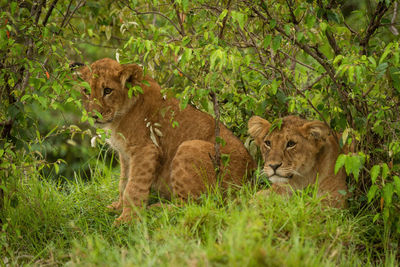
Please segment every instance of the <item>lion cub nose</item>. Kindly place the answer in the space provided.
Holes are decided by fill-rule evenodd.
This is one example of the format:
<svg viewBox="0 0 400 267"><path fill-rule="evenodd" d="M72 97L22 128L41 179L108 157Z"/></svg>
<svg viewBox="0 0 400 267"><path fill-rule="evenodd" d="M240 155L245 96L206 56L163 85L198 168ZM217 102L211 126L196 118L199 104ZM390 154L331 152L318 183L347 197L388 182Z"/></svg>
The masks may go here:
<svg viewBox="0 0 400 267"><path fill-rule="evenodd" d="M276 169L277 169L283 164L281 163L277 164L269 164L269 166L274 170L272 171L276 171Z"/></svg>

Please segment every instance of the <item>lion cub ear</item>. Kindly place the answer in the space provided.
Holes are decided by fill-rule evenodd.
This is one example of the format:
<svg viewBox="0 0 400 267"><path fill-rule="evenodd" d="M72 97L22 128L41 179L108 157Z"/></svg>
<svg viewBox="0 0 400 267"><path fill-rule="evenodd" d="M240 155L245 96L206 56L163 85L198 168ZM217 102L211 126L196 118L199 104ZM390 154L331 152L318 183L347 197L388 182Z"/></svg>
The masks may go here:
<svg viewBox="0 0 400 267"><path fill-rule="evenodd" d="M69 66L70 69L73 73L73 79L77 80L79 78L83 79L84 81L88 81L90 76L90 70L88 66L82 63L76 62L69 64Z"/></svg>
<svg viewBox="0 0 400 267"><path fill-rule="evenodd" d="M248 123L248 132L250 136L254 138L256 142L259 146L263 143L263 139L268 132L271 125L268 121L258 116L255 116L251 117Z"/></svg>
<svg viewBox="0 0 400 267"><path fill-rule="evenodd" d="M316 140L320 140L324 141L326 139L329 134L330 130L326 124L321 121L312 121L304 124L300 129L303 134L307 139L307 137L311 137Z"/></svg>
<svg viewBox="0 0 400 267"><path fill-rule="evenodd" d="M133 84L131 85L138 85L143 79L143 68L136 64L124 64L123 66L122 64L122 69L119 73L119 75L123 88L125 88L126 82L129 82Z"/></svg>

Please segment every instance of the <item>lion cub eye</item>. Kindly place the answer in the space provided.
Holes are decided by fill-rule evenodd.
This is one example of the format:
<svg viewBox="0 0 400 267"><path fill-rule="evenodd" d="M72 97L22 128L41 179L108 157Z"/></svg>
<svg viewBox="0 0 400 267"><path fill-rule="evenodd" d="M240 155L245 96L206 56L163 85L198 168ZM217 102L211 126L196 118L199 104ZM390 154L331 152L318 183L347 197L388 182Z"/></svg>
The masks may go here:
<svg viewBox="0 0 400 267"><path fill-rule="evenodd" d="M290 148L291 148L295 146L296 144L294 141L290 140L287 142L287 146L285 147Z"/></svg>
<svg viewBox="0 0 400 267"><path fill-rule="evenodd" d="M104 88L104 93L103 94L104 96L110 94L113 90L110 88Z"/></svg>
<svg viewBox="0 0 400 267"><path fill-rule="evenodd" d="M263 143L267 146L265 147L270 147L271 146L271 142L268 140L267 140Z"/></svg>

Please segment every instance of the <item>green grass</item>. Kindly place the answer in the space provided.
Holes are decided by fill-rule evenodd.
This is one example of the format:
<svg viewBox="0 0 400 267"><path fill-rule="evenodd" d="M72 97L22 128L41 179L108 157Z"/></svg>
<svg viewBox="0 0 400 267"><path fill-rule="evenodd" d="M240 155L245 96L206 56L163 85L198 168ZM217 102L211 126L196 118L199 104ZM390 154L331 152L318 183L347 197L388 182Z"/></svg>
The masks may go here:
<svg viewBox="0 0 400 267"><path fill-rule="evenodd" d="M320 200L306 194L298 194L289 199L272 194L268 196L255 196L256 189L248 185L236 192L231 192L224 201L217 192L204 197L199 203L189 203L183 206L171 204L165 207L154 207L141 211L132 224L114 228L112 224L117 215L107 212L105 207L117 198L118 175L106 169L101 173L95 169L96 177L93 181L83 182L78 176L73 182L61 183L50 182L40 178L36 175L18 180L11 194L12 198L6 201L4 210L0 215L3 223L0 239L2 264L19 265L23 264L34 265L109 266L307 266L346 266L377 265L394 266L398 265L399 251L384 249L383 231L379 225L372 223L372 215L365 211L357 215L352 214L347 210L324 208L320 205Z"/></svg>

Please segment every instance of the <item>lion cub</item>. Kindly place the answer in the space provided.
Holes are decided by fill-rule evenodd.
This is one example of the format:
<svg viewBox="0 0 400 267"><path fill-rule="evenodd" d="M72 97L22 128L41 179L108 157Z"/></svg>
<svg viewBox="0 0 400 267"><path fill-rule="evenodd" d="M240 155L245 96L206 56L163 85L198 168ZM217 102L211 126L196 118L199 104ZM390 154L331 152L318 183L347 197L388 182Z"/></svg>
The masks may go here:
<svg viewBox="0 0 400 267"><path fill-rule="evenodd" d="M248 123L249 133L255 140L256 144L260 147L263 158L265 162L264 167L264 172L273 184L271 189L278 193L283 194L290 194L292 189L302 189L318 181L318 195L328 194L327 200L328 204L334 207L345 207L345 197L342 193L347 191L347 186L345 181L346 175L342 168L335 176L334 169L337 158L341 151L340 147L334 136L330 135L330 130L322 121L308 121L295 116L289 116L282 118L281 128L277 127L270 132L271 123L257 116L253 116Z"/></svg>
<svg viewBox="0 0 400 267"><path fill-rule="evenodd" d="M88 112L95 120L95 126L111 130L111 136L108 142L119 154L121 169L121 175L119 185L119 199L108 207L115 210L123 210L116 222L131 220L131 206L140 206L147 203L150 188L155 189L160 195L168 198L172 195L185 200L189 196L196 197L205 192L208 185L216 185L216 176L211 158L215 153L214 147L215 141L214 126L215 122L213 117L190 106L180 111L178 100L171 98L164 98L160 92L160 86L151 78L143 75L143 71L141 67L135 64L122 65L112 59L106 58L94 62L90 67L84 66L77 70L82 79L89 83L91 89L91 93L83 91L85 106ZM229 165L221 167L222 180L220 186L224 188L231 184L240 185L245 181L247 171L255 167L255 163L239 139L234 136L225 126L220 124L220 134L227 144L221 148L221 153L229 155ZM140 86L144 93L128 97L128 83L132 86Z"/></svg>

